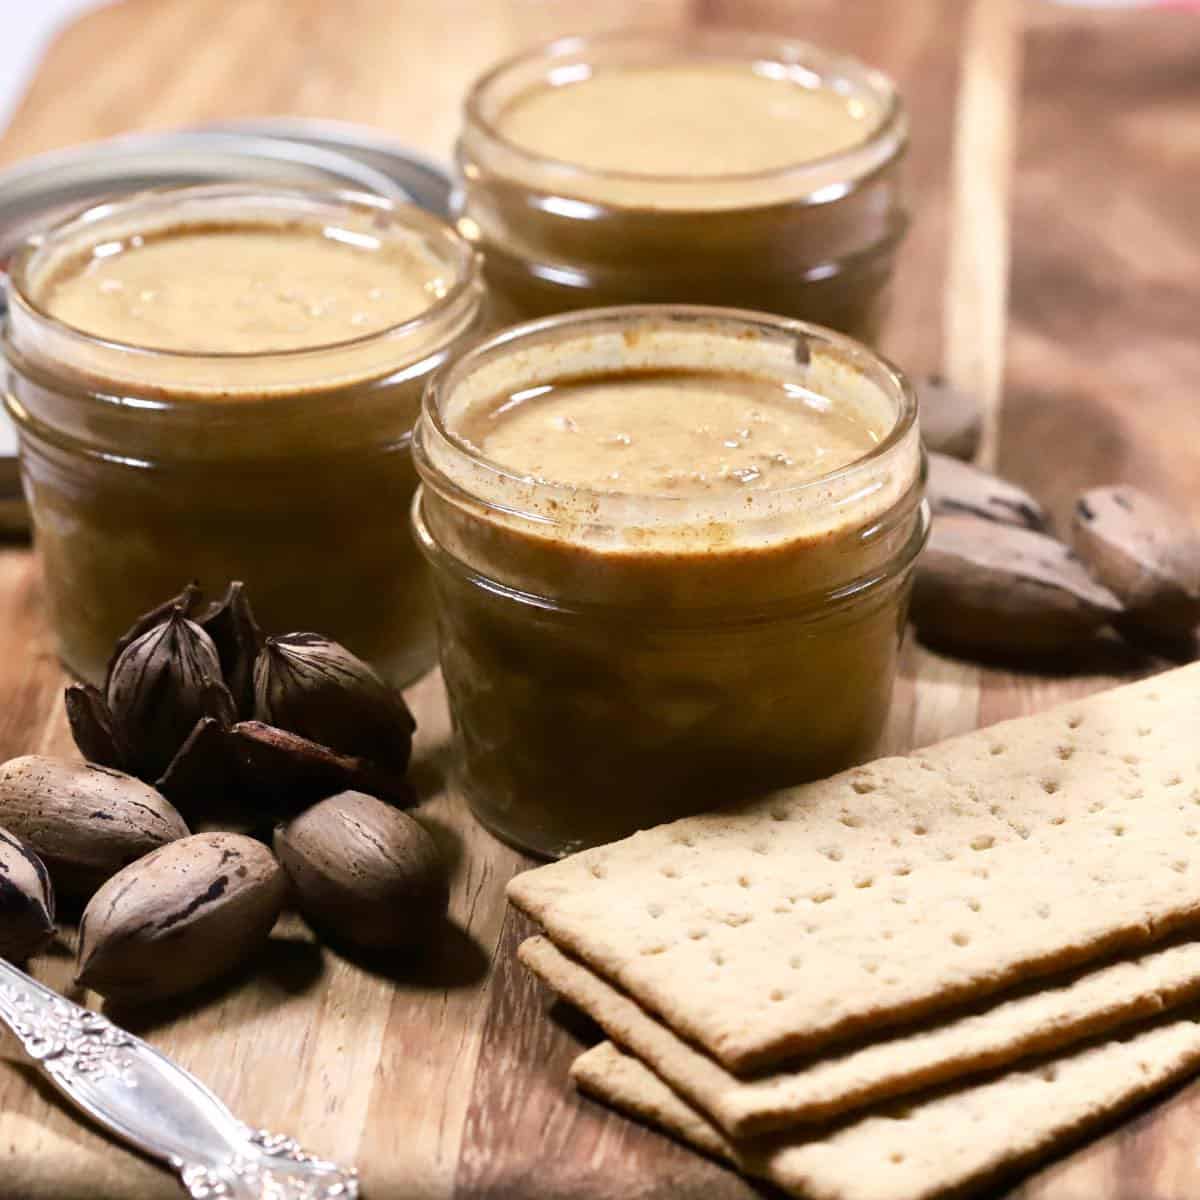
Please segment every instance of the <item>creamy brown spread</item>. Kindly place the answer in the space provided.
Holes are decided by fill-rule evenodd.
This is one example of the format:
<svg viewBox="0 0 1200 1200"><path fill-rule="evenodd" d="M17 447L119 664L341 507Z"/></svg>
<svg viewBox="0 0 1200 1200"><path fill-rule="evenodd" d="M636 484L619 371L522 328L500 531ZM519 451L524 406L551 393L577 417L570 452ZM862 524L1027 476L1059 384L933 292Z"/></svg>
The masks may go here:
<svg viewBox="0 0 1200 1200"><path fill-rule="evenodd" d="M543 854L561 853L769 787L833 771L870 751L889 700L916 519L919 459L915 430L908 430L897 452L879 450L897 423L899 402L836 350L809 353L803 335L762 335L719 320L669 323L631 318L622 333L563 327L558 342L512 340L508 355L486 358L447 387L438 408L451 444L419 428L425 531L438 550L443 668L465 757L464 787L478 816L501 834Z"/></svg>
<svg viewBox="0 0 1200 1200"><path fill-rule="evenodd" d="M23 453L38 545L62 655L74 672L101 681L112 642L137 617L192 577L218 592L230 578L244 580L266 629L314 629L344 642L394 680L408 681L431 663L435 634L423 567L406 519L417 484L408 444L426 377L475 329L480 294L471 254L443 224L417 210L329 193L203 188L146 193L67 221L16 260L8 347L13 406L23 424Z"/></svg>
<svg viewBox="0 0 1200 1200"><path fill-rule="evenodd" d="M597 170L648 175L692 177L743 174L780 168L832 155L860 143L878 122L878 113L862 98L819 84L808 72L779 63L719 62L664 62L656 65L598 68L571 82L537 88L516 97L500 112L496 127L509 140L540 155Z"/></svg>
<svg viewBox="0 0 1200 1200"><path fill-rule="evenodd" d="M531 54L501 66L480 81L470 98L457 153L463 179L462 233L482 247L492 307L508 322L584 308L637 303L682 303L727 306L799 317L873 341L883 315L893 250L905 226L897 169L905 141L904 117L887 82L866 67L808 47L713 34L697 41L637 35Z"/></svg>
<svg viewBox="0 0 1200 1200"><path fill-rule="evenodd" d="M332 225L283 223L275 225L181 226L106 240L60 265L42 285L41 305L51 316L93 336L147 348L198 354L255 354L325 346L373 334L419 315L447 293L447 272L414 241L386 239Z"/></svg>
<svg viewBox="0 0 1200 1200"><path fill-rule="evenodd" d="M881 431L870 426L860 411L796 384L790 385L762 378L681 370L622 373L532 388L495 398L490 406L466 414L458 432L495 463L546 482L637 495L689 496L766 491L808 481L858 459L880 441Z"/></svg>

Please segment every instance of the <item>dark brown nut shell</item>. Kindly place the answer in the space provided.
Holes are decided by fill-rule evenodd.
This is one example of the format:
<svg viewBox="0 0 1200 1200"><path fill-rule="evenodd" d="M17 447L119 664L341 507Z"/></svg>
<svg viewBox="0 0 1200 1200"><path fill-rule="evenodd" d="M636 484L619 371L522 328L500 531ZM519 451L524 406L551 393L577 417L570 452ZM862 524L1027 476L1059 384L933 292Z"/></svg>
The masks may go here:
<svg viewBox="0 0 1200 1200"><path fill-rule="evenodd" d="M927 450L963 460L971 460L979 449L983 426L983 407L977 395L949 384L937 376L932 376L917 385L921 434Z"/></svg>
<svg viewBox="0 0 1200 1200"><path fill-rule="evenodd" d="M276 638L268 638L255 666L255 719L294 733L340 753L365 759L403 771L409 759L415 722L401 694L385 684L373 669L341 645L313 633L295 633Z"/></svg>
<svg viewBox="0 0 1200 1200"><path fill-rule="evenodd" d="M256 840L236 833L197 834L168 845L125 868L96 893L81 919L77 960L77 982L121 1003L143 1003L183 993L222 976L249 958L266 940L285 902L287 879L269 849Z"/></svg>
<svg viewBox="0 0 1200 1200"><path fill-rule="evenodd" d="M84 684L72 684L65 689L64 702L69 725L76 746L87 761L119 769L124 767L128 755L121 742L103 694L93 686Z"/></svg>
<svg viewBox="0 0 1200 1200"><path fill-rule="evenodd" d="M199 821L211 820L221 815L237 816L233 823L240 826L241 789L227 729L216 718L202 717L155 786L184 816L194 829Z"/></svg>
<svg viewBox="0 0 1200 1200"><path fill-rule="evenodd" d="M202 593L197 580L193 580L187 584L180 593L140 616L118 640L108 666L110 674L115 662L129 645L147 632L167 619L175 609L179 609L187 617L192 617L202 602Z"/></svg>
<svg viewBox="0 0 1200 1200"><path fill-rule="evenodd" d="M448 868L433 838L418 821L370 796L350 790L325 799L275 830L275 850L290 879L301 909L313 924L349 942L367 948L412 948L429 943L443 924L449 896Z"/></svg>
<svg viewBox="0 0 1200 1200"><path fill-rule="evenodd" d="M243 583L238 580L229 584L223 599L197 614L194 621L210 636L217 651L224 680L234 699L238 716L247 719L253 716L254 702L254 667L265 638L255 619Z"/></svg>
<svg viewBox="0 0 1200 1200"><path fill-rule="evenodd" d="M236 719L235 703L222 681L219 657L211 638L177 606L164 619L130 642L111 664L104 695L115 726L128 752L127 768L145 780L154 780L163 774L201 717L210 716L229 724Z"/></svg>
<svg viewBox="0 0 1200 1200"><path fill-rule="evenodd" d="M1183 514L1142 491L1127 485L1092 488L1079 498L1074 508L1071 535L1075 549L1091 568L1096 577L1121 599L1127 610L1120 628L1168 638L1188 635L1200 622L1200 535Z"/></svg>
<svg viewBox="0 0 1200 1200"><path fill-rule="evenodd" d="M53 887L45 866L33 850L14 834L0 827L0 958L20 963L42 948L54 936L55 904Z"/></svg>
<svg viewBox="0 0 1200 1200"><path fill-rule="evenodd" d="M129 863L189 833L184 820L162 795L136 778L110 768L31 754L0 764L0 824L27 843L44 862L60 895L83 899L91 895L94 890Z"/></svg>
<svg viewBox="0 0 1200 1200"><path fill-rule="evenodd" d="M982 469L943 454L929 453L928 458L927 498L934 516L972 516L1032 530L1044 530L1048 523L1045 512L1035 499L1025 490Z"/></svg>
<svg viewBox="0 0 1200 1200"><path fill-rule="evenodd" d="M1043 534L974 517L935 518L927 547L917 564L911 613L915 625L925 640L960 650L1005 654L1045 654L1072 650L1091 640L1098 629L1120 614L1121 604L1111 592L1093 579L1069 547Z"/></svg>
<svg viewBox="0 0 1200 1200"><path fill-rule="evenodd" d="M318 800L343 790L359 790L398 806L408 806L414 802L415 796L401 769L393 769L336 751L285 730L256 721L236 724L229 734L237 764L241 786L252 803L287 815Z"/></svg>

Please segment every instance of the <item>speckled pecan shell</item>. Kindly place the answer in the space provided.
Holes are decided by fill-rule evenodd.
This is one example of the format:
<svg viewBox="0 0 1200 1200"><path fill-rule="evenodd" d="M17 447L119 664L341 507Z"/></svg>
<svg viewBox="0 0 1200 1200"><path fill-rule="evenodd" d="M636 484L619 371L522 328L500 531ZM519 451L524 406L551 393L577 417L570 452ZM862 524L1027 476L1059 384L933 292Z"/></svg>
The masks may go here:
<svg viewBox="0 0 1200 1200"><path fill-rule="evenodd" d="M288 888L285 875L269 849L249 836L210 832L180 839L123 869L93 896L80 923L76 981L120 1003L143 1003L185 992L223 975L246 960L265 942L284 904Z"/></svg>
<svg viewBox="0 0 1200 1200"><path fill-rule="evenodd" d="M148 785L115 769L44 756L26 755L0 764L0 824L27 843L44 862L60 895L84 899L121 868L164 845L189 834L184 820L162 795Z"/></svg>
<svg viewBox="0 0 1200 1200"><path fill-rule="evenodd" d="M53 889L47 869L34 851L20 839L7 830L0 828L0 958L21 962L41 948L52 937L54 930L55 906Z"/></svg>
<svg viewBox="0 0 1200 1200"><path fill-rule="evenodd" d="M300 906L309 920L346 941L366 947L412 948L432 940L444 919L448 898L448 872L442 856L431 834L414 818L368 795L348 790L318 803L275 830L274 847L292 883Z"/></svg>

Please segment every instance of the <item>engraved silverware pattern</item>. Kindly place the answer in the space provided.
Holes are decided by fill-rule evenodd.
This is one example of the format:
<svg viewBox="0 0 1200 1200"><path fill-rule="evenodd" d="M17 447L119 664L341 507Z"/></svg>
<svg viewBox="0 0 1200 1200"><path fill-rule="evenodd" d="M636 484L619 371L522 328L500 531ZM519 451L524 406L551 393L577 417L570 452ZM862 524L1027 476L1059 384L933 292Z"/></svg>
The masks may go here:
<svg viewBox="0 0 1200 1200"><path fill-rule="evenodd" d="M307 1155L293 1139L244 1126L208 1089L145 1042L124 1031L99 1014L70 1002L0 959L0 1015L34 1061L73 1104L120 1139L172 1168L193 1200L358 1200L357 1171Z"/></svg>

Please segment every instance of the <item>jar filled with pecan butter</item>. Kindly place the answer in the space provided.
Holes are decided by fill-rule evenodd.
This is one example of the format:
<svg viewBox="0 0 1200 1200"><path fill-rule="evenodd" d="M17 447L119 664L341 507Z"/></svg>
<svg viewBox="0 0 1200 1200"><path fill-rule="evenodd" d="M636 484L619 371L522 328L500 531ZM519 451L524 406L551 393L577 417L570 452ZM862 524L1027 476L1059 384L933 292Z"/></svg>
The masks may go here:
<svg viewBox="0 0 1200 1200"><path fill-rule="evenodd" d="M462 787L477 817L500 836L538 854L556 856L770 788L830 773L869 755L886 720L913 566L926 534L921 452L912 389L892 367L854 341L815 326L746 312L698 307L642 306L563 315L509 329L468 351L431 381L413 443L422 485L413 512L420 543L434 568L443 669L457 738Z"/></svg>
<svg viewBox="0 0 1200 1200"><path fill-rule="evenodd" d="M418 209L365 195L315 190L217 185L146 192L86 211L27 241L10 266L6 341L8 409L19 429L21 468L54 627L64 663L87 680L101 679L113 642L133 620L193 577L215 589L234 577L245 581L266 629L316 629L342 641L396 682L412 679L432 662L434 631L423 562L406 520L416 483L409 445L425 379L477 329L482 291L474 251L448 226Z"/></svg>
<svg viewBox="0 0 1200 1200"><path fill-rule="evenodd" d="M499 313L515 320L591 306L652 302L722 304L772 312L822 323L871 342L883 316L896 249L907 226L899 172L907 140L907 121L901 100L888 78L856 61L806 44L764 35L708 31L569 38L505 62L480 79L467 98L457 156L463 183L458 228L484 249L486 278Z"/></svg>

